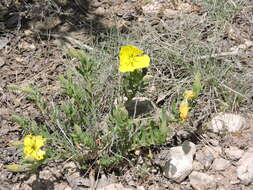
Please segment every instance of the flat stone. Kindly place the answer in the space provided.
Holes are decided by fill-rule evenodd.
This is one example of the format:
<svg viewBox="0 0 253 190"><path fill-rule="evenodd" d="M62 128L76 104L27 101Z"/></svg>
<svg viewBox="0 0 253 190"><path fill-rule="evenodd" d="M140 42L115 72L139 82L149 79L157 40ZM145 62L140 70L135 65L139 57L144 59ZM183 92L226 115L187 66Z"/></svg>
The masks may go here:
<svg viewBox="0 0 253 190"><path fill-rule="evenodd" d="M106 13L105 9L103 7L99 7L94 11L94 15L95 14L98 16L104 16Z"/></svg>
<svg viewBox="0 0 253 190"><path fill-rule="evenodd" d="M111 184L115 183L115 181L113 179L105 177L107 176L103 174L102 174L100 179L99 179L96 187L98 188L98 189L108 185Z"/></svg>
<svg viewBox="0 0 253 190"><path fill-rule="evenodd" d="M0 69L4 64L5 66L5 61L3 57L0 57Z"/></svg>
<svg viewBox="0 0 253 190"><path fill-rule="evenodd" d="M213 169L217 171L225 170L227 168L231 165L230 161L226 160L222 158L216 158L213 163L212 166Z"/></svg>
<svg viewBox="0 0 253 190"><path fill-rule="evenodd" d="M63 182L59 183L55 183L54 185L54 189L57 190L72 190L72 189L67 183Z"/></svg>
<svg viewBox="0 0 253 190"><path fill-rule="evenodd" d="M209 142L210 143L214 146L219 146L219 141L215 139L210 139Z"/></svg>
<svg viewBox="0 0 253 190"><path fill-rule="evenodd" d="M39 176L39 178L45 180L50 180L52 181L57 180L55 178L49 170L43 169L45 170L40 171Z"/></svg>
<svg viewBox="0 0 253 190"><path fill-rule="evenodd" d="M204 168L203 164L198 161L194 160L193 163L193 170L197 171L204 170Z"/></svg>
<svg viewBox="0 0 253 190"><path fill-rule="evenodd" d="M77 167L75 163L71 161L72 162L68 162L64 164L63 168L64 170L69 169L76 169Z"/></svg>
<svg viewBox="0 0 253 190"><path fill-rule="evenodd" d="M194 190L216 190L216 185L215 178L212 176L208 175L204 173L193 171L189 176L190 183Z"/></svg>
<svg viewBox="0 0 253 190"><path fill-rule="evenodd" d="M236 172L237 172L237 176L241 181L242 184L247 185L251 184L253 181L253 152L246 152L238 162L238 166Z"/></svg>
<svg viewBox="0 0 253 190"><path fill-rule="evenodd" d="M23 182L30 185L34 183L35 182L37 178L35 174L32 174L27 181Z"/></svg>
<svg viewBox="0 0 253 190"><path fill-rule="evenodd" d="M219 157L222 152L222 151L221 147L207 146L206 146L201 149L202 150L197 151L195 158L198 161L203 165L205 169L209 169L214 159Z"/></svg>
<svg viewBox="0 0 253 190"><path fill-rule="evenodd" d="M226 132L224 131L233 132L237 132L243 129L246 123L246 119L241 116L236 114L224 113L226 114L220 114L215 117L211 120L211 125L210 127L213 132L217 133Z"/></svg>
<svg viewBox="0 0 253 190"><path fill-rule="evenodd" d="M143 6L142 7L143 13L146 15L154 16L155 15L159 14L159 13L163 6L161 3L155 0L151 0L150 2Z"/></svg>
<svg viewBox="0 0 253 190"><path fill-rule="evenodd" d="M10 40L9 39L5 37L1 37L0 40L0 50L6 46L9 42Z"/></svg>
<svg viewBox="0 0 253 190"><path fill-rule="evenodd" d="M241 158L244 152L244 151L240 149L237 147L231 146L233 147L226 148L225 151L226 154L229 159L233 160L237 160Z"/></svg>
<svg viewBox="0 0 253 190"><path fill-rule="evenodd" d="M118 183L112 183L114 184L107 185L101 188L96 189L98 190L135 190L132 188L125 188L122 184Z"/></svg>
<svg viewBox="0 0 253 190"><path fill-rule="evenodd" d="M85 177L81 176L79 172L75 172L75 173L70 174L72 175L66 175L66 179L67 179L69 185L72 186L76 187L78 186L82 186L89 187L91 184L90 185L91 181L87 178L83 178Z"/></svg>

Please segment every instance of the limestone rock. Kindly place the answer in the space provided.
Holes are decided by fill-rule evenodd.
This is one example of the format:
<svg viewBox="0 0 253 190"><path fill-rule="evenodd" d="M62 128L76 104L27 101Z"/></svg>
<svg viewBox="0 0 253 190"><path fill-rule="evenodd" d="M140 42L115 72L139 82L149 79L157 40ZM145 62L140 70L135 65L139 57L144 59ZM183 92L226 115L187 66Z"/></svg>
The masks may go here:
<svg viewBox="0 0 253 190"><path fill-rule="evenodd" d="M196 148L194 143L186 141L187 142L182 144L184 145L180 146L174 147L170 149L169 154L167 160L168 160L166 163L164 168L166 177L175 181L179 183L183 181L191 172L193 168L193 157L196 151Z"/></svg>
<svg viewBox="0 0 253 190"><path fill-rule="evenodd" d="M226 170L224 169L228 168L231 164L229 161L222 158L216 158L213 163L212 168L217 171Z"/></svg>
<svg viewBox="0 0 253 190"><path fill-rule="evenodd" d="M240 149L237 147L232 146L230 147L225 149L225 152L228 158L232 160L237 160L241 158L244 152L244 151Z"/></svg>
<svg viewBox="0 0 253 190"><path fill-rule="evenodd" d="M56 178L52 175L51 171L50 171L46 169L45 169L41 171L40 170L39 177L40 179L52 181L56 180Z"/></svg>
<svg viewBox="0 0 253 190"><path fill-rule="evenodd" d="M143 13L146 15L155 15L159 14L159 13L163 6L161 2L154 0L151 1L145 5L143 6L142 7Z"/></svg>
<svg viewBox="0 0 253 190"><path fill-rule="evenodd" d="M242 116L235 114L226 113L224 114L220 114L213 118L211 122L211 126L210 126L212 131L216 133L225 132L223 131L233 132L237 132L241 130L245 126L246 122L245 118L242 117Z"/></svg>
<svg viewBox="0 0 253 190"><path fill-rule="evenodd" d="M251 184L253 181L253 152L246 152L243 156L239 161L238 163L239 165L237 168L237 176L241 181L242 184L247 185Z"/></svg>
<svg viewBox="0 0 253 190"><path fill-rule="evenodd" d="M107 185L101 188L96 189L98 190L134 190L131 188L125 188L122 184L118 183L112 183L114 184Z"/></svg>
<svg viewBox="0 0 253 190"><path fill-rule="evenodd" d="M204 170L204 168L203 164L198 161L194 160L193 163L193 170L197 171Z"/></svg>
<svg viewBox="0 0 253 190"><path fill-rule="evenodd" d="M98 16L104 16L106 13L105 9L103 7L99 7L94 11L94 15L95 14Z"/></svg>
<svg viewBox="0 0 253 190"><path fill-rule="evenodd" d="M67 183L63 182L59 183L54 184L54 189L57 190L72 190L71 186L70 188L69 185Z"/></svg>
<svg viewBox="0 0 253 190"><path fill-rule="evenodd" d="M189 176L190 183L193 188L193 189L198 190L216 190L216 185L215 178L212 176L208 175L204 173L193 171Z"/></svg>
<svg viewBox="0 0 253 190"><path fill-rule="evenodd" d="M195 159L201 163L204 167L205 169L209 169L212 163L215 158L218 158L221 153L222 152L221 147L208 146L205 146L204 148L198 151L197 152L195 157L196 157Z"/></svg>

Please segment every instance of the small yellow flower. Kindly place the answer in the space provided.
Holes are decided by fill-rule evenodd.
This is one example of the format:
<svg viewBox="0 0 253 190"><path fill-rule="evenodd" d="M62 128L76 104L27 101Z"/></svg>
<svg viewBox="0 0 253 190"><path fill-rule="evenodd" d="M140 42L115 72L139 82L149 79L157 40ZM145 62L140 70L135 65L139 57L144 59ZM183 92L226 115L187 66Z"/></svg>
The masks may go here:
<svg viewBox="0 0 253 190"><path fill-rule="evenodd" d="M125 46L121 47L120 54L120 60L119 71L122 72L131 72L137 69L145 68L149 66L150 64L150 57L147 55L143 54L144 52L136 47L131 45L127 45L129 46Z"/></svg>
<svg viewBox="0 0 253 190"><path fill-rule="evenodd" d="M188 119L188 113L190 108L189 107L187 99L183 100L180 104L179 110L180 114L180 118L184 121Z"/></svg>
<svg viewBox="0 0 253 190"><path fill-rule="evenodd" d="M44 158L45 152L46 151L41 150L41 147L45 145L43 144L47 141L41 136L38 136L26 135L24 139L24 151L25 159L30 160L42 160Z"/></svg>
<svg viewBox="0 0 253 190"><path fill-rule="evenodd" d="M196 93L191 90L186 90L184 94L185 99L190 100L196 97Z"/></svg>

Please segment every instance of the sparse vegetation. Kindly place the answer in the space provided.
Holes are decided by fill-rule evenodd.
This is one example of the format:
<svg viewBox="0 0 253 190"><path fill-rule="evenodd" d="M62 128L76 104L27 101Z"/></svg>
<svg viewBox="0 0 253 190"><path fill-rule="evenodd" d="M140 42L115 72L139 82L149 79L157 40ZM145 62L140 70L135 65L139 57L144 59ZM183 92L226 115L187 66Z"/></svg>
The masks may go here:
<svg viewBox="0 0 253 190"><path fill-rule="evenodd" d="M131 164L135 157L134 150L145 149L151 152L153 146L166 146L175 131L179 129L190 130L198 136L200 131L205 133L205 124L212 114L220 112L250 112L249 102L252 101L252 87L253 81L252 72L248 63L252 60L252 52L248 54L248 48L240 45L245 45L246 41L231 39L228 28L233 24L236 16L243 9L247 2L240 0L227 1L223 0L208 0L204 1L192 1L192 5L197 4L200 10L184 10L178 8L180 2L176 1L169 2L169 8L177 11L175 15L168 15L160 12L155 22L149 20L144 13L133 17L131 26L124 25L124 30L116 26L92 38L86 37L85 45L75 49L68 45L68 53L64 53L67 70L56 79L62 83L56 94L50 97L36 84L25 87L17 85L9 85L9 89L26 95L27 101L34 103L42 119L26 117L21 114L15 114L11 118L21 126L24 133L39 136L47 139L43 151L46 152L44 160L37 163L36 168L55 159L69 159L78 163L80 168L87 170L92 167L97 171L101 168L113 168L123 162ZM137 97L147 97L155 106L155 111L142 115L130 114L125 105ZM132 47L136 52L125 61L128 65L120 65L119 52L121 47ZM66 8L61 9L61 3L49 0L48 10L58 14ZM26 168L22 161L16 165L9 165L9 169L13 171L22 171ZM145 170L140 168L140 175L147 175L148 171L145 164ZM136 65L127 62L137 58ZM202 131L193 127L202 126ZM144 51L136 49L137 46ZM137 19L144 16L142 20ZM57 7L57 11L53 10Z"/></svg>

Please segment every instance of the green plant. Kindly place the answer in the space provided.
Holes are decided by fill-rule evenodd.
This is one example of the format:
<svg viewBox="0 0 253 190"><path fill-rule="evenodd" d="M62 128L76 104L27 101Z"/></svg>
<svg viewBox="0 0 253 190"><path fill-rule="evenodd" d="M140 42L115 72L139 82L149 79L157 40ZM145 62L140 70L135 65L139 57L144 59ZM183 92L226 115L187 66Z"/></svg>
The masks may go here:
<svg viewBox="0 0 253 190"><path fill-rule="evenodd" d="M45 118L44 123L38 123L34 121L17 116L12 117L19 123L27 133L31 133L37 135L43 135L48 141L47 160L54 159L53 157L71 158L79 162L82 168L87 168L90 160L99 164L94 167L102 166L107 167L111 167L127 158L134 149L158 144L162 144L166 142L166 138L169 133L168 120L164 110L159 120L153 119L149 119L131 118L123 104L113 106L111 113L107 113L109 119L104 127L100 127L99 115L101 115L100 107L97 103L102 94L95 90L100 87L96 79L97 75L97 64L87 58L82 51L77 51L69 48L71 56L79 59L80 65L76 67L64 76L60 76L62 87L61 95L64 99L54 103L49 103L44 99L42 94L34 87L26 88L20 88L12 86L11 88L26 93L29 99L35 103ZM138 70L124 74L122 84L122 96L127 96L129 101L138 94L142 92L147 84L144 78L145 72Z"/></svg>

